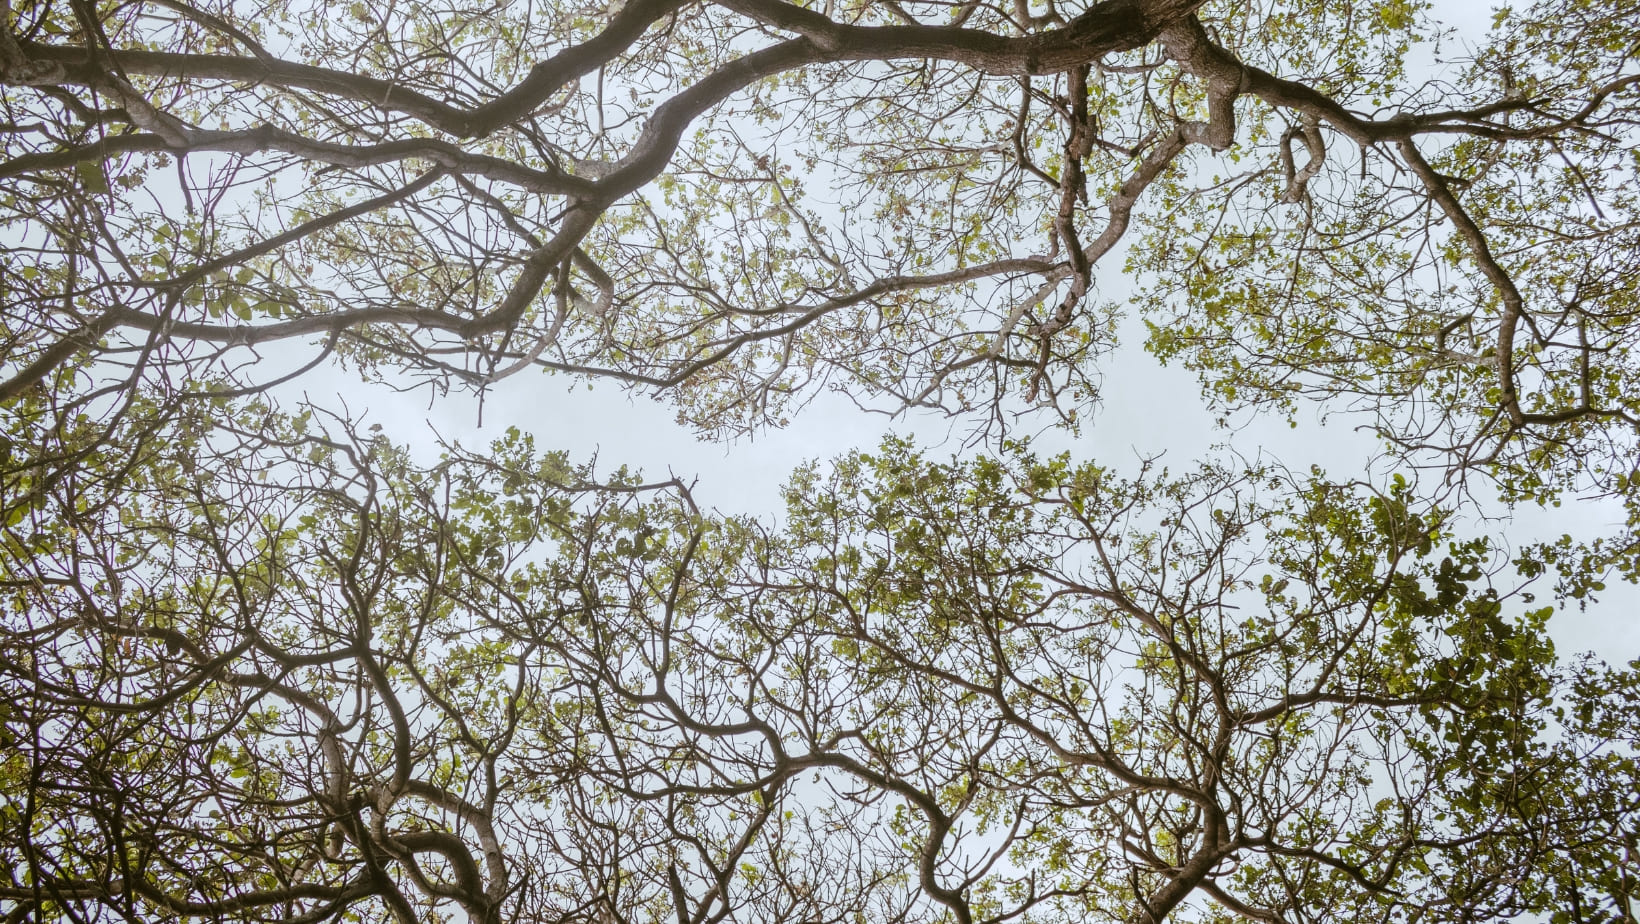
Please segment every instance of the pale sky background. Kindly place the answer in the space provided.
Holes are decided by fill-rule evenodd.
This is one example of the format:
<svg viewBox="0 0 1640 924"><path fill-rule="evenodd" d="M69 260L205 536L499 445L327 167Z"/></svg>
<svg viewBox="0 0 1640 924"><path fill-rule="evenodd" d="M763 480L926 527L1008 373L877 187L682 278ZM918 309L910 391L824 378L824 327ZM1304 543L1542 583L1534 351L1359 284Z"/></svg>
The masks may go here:
<svg viewBox="0 0 1640 924"><path fill-rule="evenodd" d="M921 413L890 417L865 413L839 396L823 396L792 416L790 427L728 442L706 442L675 422L672 407L644 392L625 392L609 381L588 386L573 379L525 370L493 386L484 399L481 428L477 399L461 392L431 399L427 390L405 393L364 385L343 371L316 370L277 391L281 403L303 398L327 407L341 400L367 423L381 423L389 438L431 452L437 434L478 450L513 425L534 434L539 449L564 449L578 462L597 454L600 472L626 465L655 480L671 474L695 483L696 500L723 513L769 515L780 511L779 487L797 465L859 449L871 451L888 432L912 436L934 457L960 452L974 421ZM1032 447L1041 456L1066 450L1077 460L1094 460L1133 473L1140 458L1162 454L1163 463L1179 470L1210 456L1227 459L1222 444L1248 458L1264 456L1300 472L1318 464L1335 480L1366 478L1381 485L1392 468L1382 460L1379 441L1356 426L1366 421L1314 403L1302 406L1296 430L1278 415L1242 415L1235 433L1216 427L1191 372L1162 366L1143 349L1145 330L1131 317L1121 332L1122 346L1104 361L1103 405L1074 436L1053 427L1046 413L1036 425L1024 420L1015 435L1033 434ZM1598 605L1558 617L1555 632L1562 655L1590 649L1613 663L1640 656L1640 592L1628 585L1613 585ZM1557 509L1519 509L1510 520L1471 524L1470 529L1502 539L1512 548L1565 533L1607 533L1624 518L1616 504L1583 500ZM1434 17L1462 30L1462 38L1479 39L1490 25L1492 4L1461 0L1435 4ZM1121 299L1128 285L1120 276L1122 253L1108 254L1097 273L1101 298ZM1318 416L1324 409L1334 414L1325 425ZM1423 67L1430 66L1430 48L1423 49ZM1450 56L1459 50L1449 42L1442 51ZM1475 492L1484 500L1491 494L1484 486Z"/></svg>
<svg viewBox="0 0 1640 924"><path fill-rule="evenodd" d="M525 371L495 385L485 397L480 427L477 398L461 392L430 400L427 392L402 393L366 385L338 370L320 370L281 389L281 402L303 397L325 407L344 402L365 423L382 423L386 436L432 457L437 435L480 450L512 425L534 435L539 450L563 449L578 463L596 455L601 473L626 465L657 481L673 474L694 485L695 500L724 514L777 515L781 510L780 487L794 468L810 460L827 460L855 449L871 451L889 433L912 436L934 457L975 453L962 445L972 421L924 412L892 418L863 412L839 396L825 396L793 416L790 427L728 442L709 442L675 422L673 409L662 400L602 382L587 386L568 377ZM1376 438L1354 426L1362 421L1339 413L1323 424L1319 405L1302 407L1296 430L1278 415L1251 416L1234 432L1219 428L1205 406L1195 377L1184 369L1163 367L1142 348L1143 329L1130 321L1121 346L1105 365L1104 403L1075 436L1054 428L1046 413L1033 430L1032 447L1040 456L1066 451L1077 461L1095 460L1132 474L1141 458L1162 454L1162 463L1180 471L1205 458L1227 459L1230 449L1249 459L1264 456L1301 473L1318 464L1336 481L1364 478L1381 485L1390 470L1409 470L1385 463ZM1614 583L1595 606L1558 615L1552 627L1561 655L1590 650L1615 664L1640 656L1639 590ZM1501 538L1513 548L1566 533L1608 532L1623 521L1622 509L1610 502L1576 501L1559 508L1518 508L1509 521L1471 522L1467 531Z"/></svg>

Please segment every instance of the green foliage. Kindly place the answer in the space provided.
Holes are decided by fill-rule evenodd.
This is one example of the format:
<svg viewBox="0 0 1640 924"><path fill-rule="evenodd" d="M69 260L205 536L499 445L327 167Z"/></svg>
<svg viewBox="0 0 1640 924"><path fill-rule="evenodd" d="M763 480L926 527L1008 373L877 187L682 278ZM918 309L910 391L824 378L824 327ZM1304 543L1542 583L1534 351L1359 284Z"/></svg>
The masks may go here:
<svg viewBox="0 0 1640 924"><path fill-rule="evenodd" d="M1496 9L1484 31L1423 0L958 4L920 0L326 4L23 1L0 16L0 905L6 921L598 921L1052 924L1176 919L1633 922L1640 883L1640 668L1557 651L1561 613L1640 576L1640 299L1640 20L1632 2L1553 0ZM734 518L699 509L684 483L591 469L514 427L484 450L442 444L435 460L323 407L283 412L268 395L324 363L394 388L485 389L532 368L651 390L707 434L758 432L831 390L872 409L936 408L974 422L976 453L946 462L899 438L793 473L781 518ZM1402 475L1365 485L1263 463L1116 466L1037 454L1016 436L1051 412L1069 429L1093 409L1125 313L1148 326L1150 353L1191 370L1225 424L1273 409L1298 428L1314 413L1356 417L1381 437L1393 467L1445 479L1439 504ZM1476 496L1501 508L1614 501L1624 512L1600 533L1517 543L1477 525Z"/></svg>
<svg viewBox="0 0 1640 924"><path fill-rule="evenodd" d="M117 481L98 478L124 461L101 443L4 530L3 791L9 820L0 851L15 874L2 896L35 917L124 903L141 916L258 920L317 914L456 913L507 920L605 902L620 915L768 914L795 901L818 915L1127 920L1143 905L1167 912L1194 894L1222 909L1332 909L1370 920L1621 916L1633 886L1625 845L1635 822L1635 669L1558 659L1548 634L1555 607L1530 607L1523 577L1484 539L1458 536L1451 513L1425 505L1399 476L1384 494L1270 468L1121 473L1013 444L1000 457L936 462L903 439L795 473L780 523L703 515L680 483L646 484L626 471L600 478L512 429L482 454L451 446L432 464L321 411L286 417L245 403L168 423L191 438L130 443L144 461ZM167 411L149 406L126 415L135 434L158 425ZM18 416L7 439L40 440Z"/></svg>

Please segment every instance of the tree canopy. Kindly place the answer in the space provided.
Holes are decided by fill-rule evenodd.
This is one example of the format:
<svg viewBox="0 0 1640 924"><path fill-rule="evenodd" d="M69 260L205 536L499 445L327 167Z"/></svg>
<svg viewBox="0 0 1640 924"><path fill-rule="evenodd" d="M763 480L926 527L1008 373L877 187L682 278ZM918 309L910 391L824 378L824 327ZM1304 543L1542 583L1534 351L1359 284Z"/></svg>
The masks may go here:
<svg viewBox="0 0 1640 924"><path fill-rule="evenodd" d="M271 427L259 410L250 429L217 418L206 440L238 442L202 470L190 439L145 445L141 476L56 486L46 527L5 533L10 631L0 664L7 686L32 693L6 704L4 900L18 919L432 920L458 910L474 921L1160 921L1192 901L1250 920L1632 920L1634 827L1640 807L1632 715L1640 675L1557 660L1539 608L1486 539L1453 536L1443 512L1412 503L1402 483L1384 495L1272 470L1201 469L1125 479L1104 468L1025 454L940 465L898 442L795 475L784 528L703 514L680 483L644 485L619 472L604 483L515 433L483 455L454 452L422 469L382 437L362 437L308 414Z"/></svg>
<svg viewBox="0 0 1640 924"><path fill-rule="evenodd" d="M1097 390L1097 356L1114 344L1111 315L1133 308L1156 328L1150 348L1201 371L1206 389L1227 407L1339 396L1366 405L1393 442L1450 452L1458 465L1508 460L1541 474L1575 467L1608 483L1631 470L1640 386L1632 363L1636 237L1636 13L1617 0L1554 0L1495 11L1490 29L1410 0L1209 5L1185 0L1116 0L1062 9L1051 2L727 2L298 4L29 2L8 7L0 80L6 88L0 211L11 230L3 286L10 371L0 395L60 381L69 358L92 353L100 377L156 378L185 390L226 375L246 387L265 381L245 364L275 341L341 354L370 372L474 387L532 365L659 389L708 432L757 429L828 386L880 407L994 408L1008 397L1079 411Z"/></svg>
<svg viewBox="0 0 1640 924"><path fill-rule="evenodd" d="M1449 11L1407 0L1109 0L1082 6L1043 0L688 0L335 3L0 1L0 822L0 913L7 921L118 920L851 924L1256 921L1634 921L1640 880L1640 667L1555 650L1555 614L1640 571L1640 198L1640 9L1612 0ZM482 390L525 374L613 380L670 402L699 433L722 438L785 425L827 390L872 410L949 412L984 451L940 461L899 438L794 472L781 516L736 518L697 506L688 482L592 468L515 430L484 451L447 443L434 460L332 407L280 407L275 389L329 364L397 389ZM1349 414L1368 424L1399 468L1442 476L1357 483L1238 457L1132 468L1035 453L1019 433L1047 422L1073 429L1103 402L1135 399L1105 380L1124 323L1159 359L1191 369L1217 413ZM1518 543L1473 505L1497 495L1505 504L1616 501L1627 520L1554 543Z"/></svg>

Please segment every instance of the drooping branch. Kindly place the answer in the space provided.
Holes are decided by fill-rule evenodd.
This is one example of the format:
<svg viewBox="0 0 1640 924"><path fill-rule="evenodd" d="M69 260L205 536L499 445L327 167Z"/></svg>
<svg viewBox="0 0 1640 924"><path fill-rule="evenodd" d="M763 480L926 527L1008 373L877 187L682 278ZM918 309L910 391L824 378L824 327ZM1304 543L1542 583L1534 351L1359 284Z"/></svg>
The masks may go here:
<svg viewBox="0 0 1640 924"><path fill-rule="evenodd" d="M1514 352L1517 329L1525 310L1524 300L1512 277L1495 258L1484 233L1471 218L1453 193L1446 179L1437 174L1421 154L1415 142L1409 139L1401 141L1398 146L1404 160L1418 178L1430 197L1457 229L1477 267L1495 289L1502 303L1493 358L1499 389L1499 402L1511 425L1518 428L1527 422L1517 392Z"/></svg>

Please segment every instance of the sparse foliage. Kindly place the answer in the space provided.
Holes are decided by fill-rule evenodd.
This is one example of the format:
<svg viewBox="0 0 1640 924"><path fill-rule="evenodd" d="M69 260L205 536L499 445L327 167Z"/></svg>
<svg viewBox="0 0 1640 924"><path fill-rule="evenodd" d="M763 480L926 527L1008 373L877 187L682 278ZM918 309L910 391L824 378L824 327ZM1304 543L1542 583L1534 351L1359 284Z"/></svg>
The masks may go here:
<svg viewBox="0 0 1640 924"><path fill-rule="evenodd" d="M0 0L0 870L0 916L11 921L473 921L482 924L1079 924L1100 921L1631 922L1640 885L1640 667L1555 653L1551 617L1638 570L1640 12L1617 0L1548 0L1472 22L1409 0L995 2L717 0L329 3ZM449 444L433 463L332 409L279 410L272 390L328 362L399 388L482 389L524 373L615 379L673 401L682 420L711 435L777 426L827 388L877 410L936 407L974 423L991 455L937 463L898 439L794 474L783 518L733 518L697 508L687 484L592 470L514 430L484 453ZM1145 320L1153 354L1194 370L1216 411L1362 413L1401 461L1440 469L1455 487L1436 504L1399 476L1377 487L1248 463L1130 472L1031 453L1012 421L1045 409L1073 427L1096 401L1118 323ZM1627 506L1628 526L1520 549L1477 533L1458 508L1484 484L1512 503L1612 496Z"/></svg>
<svg viewBox="0 0 1640 924"><path fill-rule="evenodd" d="M1498 11L1483 35L1474 10L1445 11L1407 0L1216 5L1184 0L1108 0L1085 7L908 1L801 6L779 0L465 5L457 0L371 5L37 2L7 7L0 76L5 87L0 196L12 258L4 268L6 396L40 385L81 395L122 376L196 390L227 377L251 387L273 376L246 364L276 343L306 344L280 373L333 352L382 375L477 387L532 365L662 390L702 429L733 432L779 422L818 389L832 387L874 406L924 405L1001 414L1034 401L1074 416L1097 391L1097 363L1125 301L1123 242L1139 232L1125 268L1160 353L1195 367L1228 409L1314 395L1357 398L1398 446L1445 451L1457 466L1502 462L1522 495L1629 477L1640 411L1633 351L1636 232L1636 12L1616 0L1552 0ZM97 361L72 382L62 364L87 353Z"/></svg>
<svg viewBox="0 0 1640 924"><path fill-rule="evenodd" d="M785 527L701 514L681 484L641 485L620 472L603 483L514 434L484 456L454 452L420 469L391 444L310 415L269 425L256 410L254 432L219 426L209 470L190 466L197 445L151 445L140 484L57 484L42 511L5 529L5 829L0 897L16 920L433 920L456 913L475 921L1153 921L1183 912L1264 920L1627 920L1632 913L1637 786L1631 717L1636 675L1557 661L1539 609L1485 540L1459 538L1400 486L1387 495L1266 471L1140 475L1024 455L936 465L899 442L796 475Z"/></svg>

